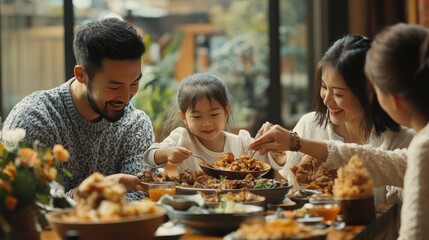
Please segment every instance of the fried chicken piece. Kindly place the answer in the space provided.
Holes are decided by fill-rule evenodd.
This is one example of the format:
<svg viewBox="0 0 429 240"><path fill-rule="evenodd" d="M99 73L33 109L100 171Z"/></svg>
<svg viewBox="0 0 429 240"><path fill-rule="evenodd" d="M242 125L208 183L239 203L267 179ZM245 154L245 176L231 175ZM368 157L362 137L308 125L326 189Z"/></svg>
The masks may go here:
<svg viewBox="0 0 429 240"><path fill-rule="evenodd" d="M145 170L147 171L140 172L137 174L137 178L142 182L152 182L154 181L154 177L151 170Z"/></svg>
<svg viewBox="0 0 429 240"><path fill-rule="evenodd" d="M298 165L292 167L291 170L294 174L299 185L300 185L304 188L309 189L322 189L328 192L332 192L332 188L334 180L337 176L337 169L324 166L322 161L311 157L312 156L305 155L301 161Z"/></svg>

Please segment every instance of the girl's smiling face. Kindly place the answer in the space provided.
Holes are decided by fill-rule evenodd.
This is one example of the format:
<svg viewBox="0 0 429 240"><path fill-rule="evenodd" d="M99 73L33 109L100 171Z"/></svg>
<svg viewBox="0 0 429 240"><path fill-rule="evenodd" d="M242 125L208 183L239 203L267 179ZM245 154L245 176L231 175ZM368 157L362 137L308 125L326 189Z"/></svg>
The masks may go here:
<svg viewBox="0 0 429 240"><path fill-rule="evenodd" d="M206 97L196 102L194 109L188 108L184 115L181 111L180 114L181 118L185 125L193 135L195 135L204 146L210 149L209 146L213 146L213 142L223 142L223 130L225 129L226 123L230 109L229 104L225 110L221 104L217 101L213 99L210 100Z"/></svg>
<svg viewBox="0 0 429 240"><path fill-rule="evenodd" d="M332 68L326 67L322 72L322 81L320 91L320 95L323 100L323 103L327 106L329 113L329 118L332 123L336 125L342 125L342 124L355 122L356 124L360 124L363 118L363 110L360 103L358 99L347 86L345 82L340 75L335 72Z"/></svg>

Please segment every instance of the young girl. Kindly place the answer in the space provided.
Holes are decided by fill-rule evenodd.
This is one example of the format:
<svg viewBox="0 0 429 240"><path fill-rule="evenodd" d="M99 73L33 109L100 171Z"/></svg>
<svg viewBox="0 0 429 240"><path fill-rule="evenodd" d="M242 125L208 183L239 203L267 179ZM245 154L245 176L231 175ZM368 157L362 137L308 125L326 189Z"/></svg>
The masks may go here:
<svg viewBox="0 0 429 240"><path fill-rule="evenodd" d="M219 157L225 156L228 151L233 153L236 158L243 154L248 152L248 148L253 139L247 131L241 129L238 135L224 131L231 112L231 108L229 102L226 87L221 79L214 75L207 73L197 73L189 76L182 80L179 86L177 94L177 103L179 110L178 114L185 127L179 127L173 130L168 137L164 139L161 143L155 143L145 152L144 157L145 161L152 167L162 167L168 162L176 164L178 173L182 172L187 169L194 170L202 170L197 163L202 160L191 156L197 156L202 158L209 163L215 163ZM262 156L255 154L256 159L269 163L275 170L279 170L284 164L284 157L283 153L272 153Z"/></svg>
<svg viewBox="0 0 429 240"><path fill-rule="evenodd" d="M367 57L365 71L373 83L380 104L387 113L397 122L415 130L416 134L407 149L388 151L373 148L330 141L326 142L303 138L296 142L296 138L290 139L291 132L277 125L266 132L251 144L252 148L262 152L276 150L286 150L298 143L300 151L322 160L326 160L330 165L343 165L352 154L359 154L365 161L365 165L370 172L376 185L390 184L403 187L403 206L401 212L401 223L399 239L426 239L429 235L429 206L426 202L429 198L429 189L427 185L429 181L429 122L429 109L427 105L429 98L427 91L429 87L429 30L421 26L405 24L397 24L387 28L377 35Z"/></svg>

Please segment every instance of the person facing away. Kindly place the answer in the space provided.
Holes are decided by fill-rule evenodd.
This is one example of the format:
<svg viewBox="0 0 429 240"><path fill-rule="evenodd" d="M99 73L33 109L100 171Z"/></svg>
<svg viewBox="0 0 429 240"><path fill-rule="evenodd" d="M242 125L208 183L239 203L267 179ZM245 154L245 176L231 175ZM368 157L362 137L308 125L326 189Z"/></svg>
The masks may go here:
<svg viewBox="0 0 429 240"><path fill-rule="evenodd" d="M162 142L153 144L145 153L144 159L149 166L154 167L162 167L168 162L176 164L178 173L180 173L188 169L193 171L202 170L198 164L199 159L192 157L192 155L201 157L209 163L214 163L219 158L226 155L227 152L232 152L236 158L248 151L248 146L253 140L248 131L244 130L240 130L238 135L225 131L226 126L231 113L231 108L228 97L226 86L219 77L209 73L196 73L188 76L183 79L178 86L177 96L178 116L185 126L175 128ZM281 169L284 163L284 154L280 152L278 153L271 153L265 156L254 155L255 158L269 163L276 170Z"/></svg>
<svg viewBox="0 0 429 240"><path fill-rule="evenodd" d="M371 45L371 39L358 35L347 35L335 41L320 60L317 67L313 95L315 111L308 113L301 118L293 130L301 137L316 139L335 140L347 143L366 144L382 149L393 149L407 147L413 136L413 132L404 128L400 128L398 124L392 120L380 106L372 88L364 73L365 57ZM295 185L295 189L300 188L290 168L298 164L305 155L300 152L287 152L286 157L286 165L279 173ZM375 203L386 203L386 194L390 202L400 201L400 188L381 186L374 188Z"/></svg>
<svg viewBox="0 0 429 240"><path fill-rule="evenodd" d="M373 84L379 101L384 110L396 121L400 124L413 128L417 133L408 147L407 158L407 167L404 179L403 207L401 213L401 225L399 239L426 239L429 235L429 206L426 202L429 198L429 189L427 185L429 181L429 128L429 110L428 106L429 96L427 92L429 88L429 29L417 25L397 24L384 30L376 36L373 47L368 53L365 71Z"/></svg>
<svg viewBox="0 0 429 240"><path fill-rule="evenodd" d="M429 188L427 187L429 167L429 109L427 105L429 98L427 91L429 87L429 29L416 25L399 23L386 28L375 37L373 44L366 57L365 72L374 87L377 98L381 106L393 120L404 126L412 128L416 133L407 149L383 150L363 145L349 144L333 141L323 141L306 138L299 138L300 151L327 162L330 166L344 164L351 156L356 154L360 155L374 180L374 184L403 186L403 202L401 212L401 225L398 239L426 239L429 234L429 206L427 202L429 195ZM282 150L288 150L295 145L296 139L292 140L290 131L277 125L275 125L252 143L250 147L263 153L269 151Z"/></svg>
<svg viewBox="0 0 429 240"><path fill-rule="evenodd" d="M141 37L131 25L126 22L116 18L107 18L102 20L85 24L76 31L73 43L73 49L77 64L74 68L74 77L63 84L50 90L37 91L22 99L11 111L4 123L4 129L24 128L26 132L25 141L30 142L37 140L48 147L58 143L63 145L70 153L70 160L58 167L64 167L72 173L72 178L63 176L65 188L68 194L72 196L75 188L86 178L96 171L107 176L107 181L124 183L129 193L124 197L128 200L138 200L144 196L143 192L133 191L139 188L141 183L135 175L139 172L150 169L148 165L142 160L144 151L154 142L152 125L147 115L130 104L130 100L138 91L141 75L141 57L145 50Z"/></svg>

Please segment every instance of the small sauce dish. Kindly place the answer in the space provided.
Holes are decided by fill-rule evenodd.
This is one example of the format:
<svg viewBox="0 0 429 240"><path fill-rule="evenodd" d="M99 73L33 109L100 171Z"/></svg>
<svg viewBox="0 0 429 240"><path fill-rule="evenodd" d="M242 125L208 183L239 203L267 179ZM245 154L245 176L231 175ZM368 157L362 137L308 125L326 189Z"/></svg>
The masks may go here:
<svg viewBox="0 0 429 240"><path fill-rule="evenodd" d="M204 204L204 200L200 194L192 195L179 195L171 196L166 194L161 197L161 198L158 202L158 203L171 206L173 209L181 211L185 211L187 210L193 206L203 206Z"/></svg>
<svg viewBox="0 0 429 240"><path fill-rule="evenodd" d="M323 217L324 219L323 223L328 223L328 224L336 221L341 208L339 203L333 199L310 199L310 203L304 205L304 206L308 211L314 215L319 217Z"/></svg>

